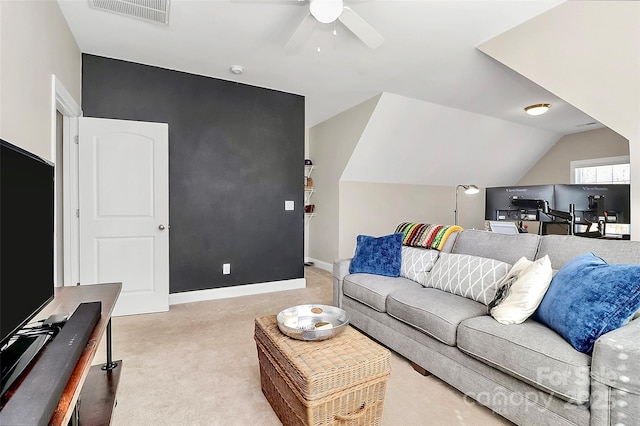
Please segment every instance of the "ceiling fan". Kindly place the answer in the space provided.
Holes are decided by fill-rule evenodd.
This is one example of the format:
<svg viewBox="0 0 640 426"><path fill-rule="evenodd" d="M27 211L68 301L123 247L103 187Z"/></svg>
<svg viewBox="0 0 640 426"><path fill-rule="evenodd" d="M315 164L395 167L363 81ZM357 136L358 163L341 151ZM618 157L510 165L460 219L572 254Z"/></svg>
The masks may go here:
<svg viewBox="0 0 640 426"><path fill-rule="evenodd" d="M384 41L384 37L379 33L360 16L350 8L344 5L343 0L299 0L309 3L309 12L299 25L285 46L286 51L291 52L299 50L306 41L310 38L311 34L319 23L324 24L335 23L339 22L371 49L375 49L381 46Z"/></svg>

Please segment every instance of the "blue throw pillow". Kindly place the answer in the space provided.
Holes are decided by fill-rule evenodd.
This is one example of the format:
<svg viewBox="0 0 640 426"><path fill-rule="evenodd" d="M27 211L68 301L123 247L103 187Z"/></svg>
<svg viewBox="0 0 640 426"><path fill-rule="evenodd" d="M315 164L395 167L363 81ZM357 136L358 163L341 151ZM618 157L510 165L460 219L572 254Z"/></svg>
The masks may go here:
<svg viewBox="0 0 640 426"><path fill-rule="evenodd" d="M640 265L609 264L592 253L587 253L571 260L560 269L554 277L539 307L533 316L534 319L545 324L560 334L577 350L584 353L591 353L595 342L600 336L625 324L640 307Z"/></svg>
<svg viewBox="0 0 640 426"><path fill-rule="evenodd" d="M355 254L350 265L349 273L367 273L395 277L400 276L402 242L404 234L402 232L389 235L375 238L377 237L362 235L357 236L357 244Z"/></svg>

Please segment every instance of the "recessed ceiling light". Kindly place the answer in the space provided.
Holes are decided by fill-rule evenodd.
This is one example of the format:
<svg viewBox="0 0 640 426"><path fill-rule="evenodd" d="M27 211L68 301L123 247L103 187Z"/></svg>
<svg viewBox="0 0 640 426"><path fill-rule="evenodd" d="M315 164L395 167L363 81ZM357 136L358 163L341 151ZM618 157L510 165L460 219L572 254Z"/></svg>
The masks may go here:
<svg viewBox="0 0 640 426"><path fill-rule="evenodd" d="M545 103L541 103L543 104L537 104L528 106L524 108L525 112L530 115L534 115L534 116L543 114L547 112L551 106L552 105Z"/></svg>
<svg viewBox="0 0 640 426"><path fill-rule="evenodd" d="M232 65L229 69L231 73L238 75L243 73L244 71L244 67L240 65Z"/></svg>

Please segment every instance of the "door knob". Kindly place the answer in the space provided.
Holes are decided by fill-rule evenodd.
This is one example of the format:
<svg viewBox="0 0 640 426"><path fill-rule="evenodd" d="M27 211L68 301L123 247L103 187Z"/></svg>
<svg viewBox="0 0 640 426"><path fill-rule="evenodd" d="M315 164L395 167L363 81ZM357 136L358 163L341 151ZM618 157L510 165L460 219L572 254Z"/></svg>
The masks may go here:
<svg viewBox="0 0 640 426"><path fill-rule="evenodd" d="M158 228L161 230L165 230L165 225L161 224L160 224Z"/></svg>

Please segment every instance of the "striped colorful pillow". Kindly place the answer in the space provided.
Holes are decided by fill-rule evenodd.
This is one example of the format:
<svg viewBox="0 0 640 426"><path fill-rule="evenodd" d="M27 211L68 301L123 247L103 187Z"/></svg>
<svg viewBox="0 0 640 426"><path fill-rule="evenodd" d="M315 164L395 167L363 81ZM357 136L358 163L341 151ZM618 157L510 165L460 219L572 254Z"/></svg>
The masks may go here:
<svg viewBox="0 0 640 426"><path fill-rule="evenodd" d="M455 225L441 225L407 222L402 222L397 227L395 233L403 233L403 245L413 247L429 248L434 249L441 250L444 246L447 239L453 232L462 231L462 227Z"/></svg>

